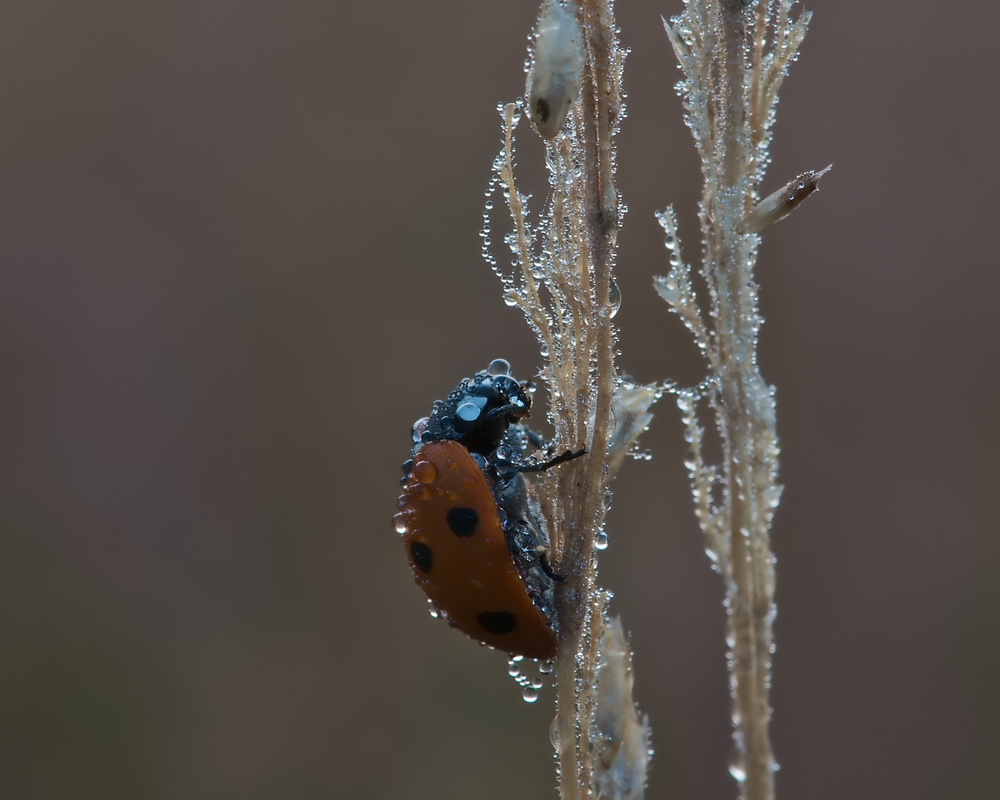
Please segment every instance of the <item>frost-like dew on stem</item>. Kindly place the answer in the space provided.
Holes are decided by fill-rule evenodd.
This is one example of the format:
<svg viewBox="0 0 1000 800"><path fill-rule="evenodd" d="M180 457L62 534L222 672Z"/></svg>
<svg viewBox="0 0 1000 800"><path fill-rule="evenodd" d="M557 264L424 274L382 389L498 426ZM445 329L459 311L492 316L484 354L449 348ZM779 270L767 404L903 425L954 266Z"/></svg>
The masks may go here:
<svg viewBox="0 0 1000 800"><path fill-rule="evenodd" d="M680 246L672 209L656 215L665 233L670 265L668 275L654 279L655 288L693 335L711 370L710 379L697 390L677 392L689 449L686 458L695 509L713 568L722 575L726 590L728 660L733 700L734 750L730 770L746 800L770 800L773 796L773 761L768 731L769 717L770 655L773 651L774 589L774 557L770 549L770 525L781 494L777 482L777 445L773 391L760 376L756 356L757 334L762 322L757 309L757 286L753 276L761 230L785 216L813 192L825 171L805 173L763 200L759 200L760 183L766 170L777 91L805 33L810 14L790 19L791 0L732 2L725 0L686 0L684 13L663 24L684 76L677 86L702 167L705 187L699 209L704 255L701 272L707 287L706 317L702 314ZM703 397L714 411L723 454L720 465L707 464L704 453L705 428L698 423L698 404Z"/></svg>
<svg viewBox="0 0 1000 800"><path fill-rule="evenodd" d="M564 800L594 796L595 786L595 743L600 738L593 727L596 685L599 624L610 596L596 584L596 533L604 521L611 470L606 458L615 432L612 411L618 378L615 367L615 331L611 320L621 303L612 275L619 226L623 209L614 185L614 135L624 112L620 87L623 53L617 43L611 5L605 0L544 0L529 82L529 109L534 114L538 97L570 97L564 120L553 130L533 120L543 137L550 186L549 205L533 224L529 219L528 198L516 188L514 132L523 110L516 104L501 106L504 146L494 162L494 177L510 215L510 229L503 238L511 257L509 269L487 255L502 283L505 303L520 308L538 340L543 362L539 377L546 383L551 403L549 418L555 431L554 451L587 448L588 457L566 464L534 481L538 502L550 532L550 565L565 579L555 587L560 646L554 666L559 711L553 733L559 765L560 792ZM614 441L614 457L619 462L648 423L649 398L636 399L629 426ZM558 93L546 96L544 70L573 66L574 52L586 57L579 70L579 82L563 81ZM554 13L561 22L549 28ZM578 50L565 43L579 40ZM577 36L570 21L580 26Z"/></svg>

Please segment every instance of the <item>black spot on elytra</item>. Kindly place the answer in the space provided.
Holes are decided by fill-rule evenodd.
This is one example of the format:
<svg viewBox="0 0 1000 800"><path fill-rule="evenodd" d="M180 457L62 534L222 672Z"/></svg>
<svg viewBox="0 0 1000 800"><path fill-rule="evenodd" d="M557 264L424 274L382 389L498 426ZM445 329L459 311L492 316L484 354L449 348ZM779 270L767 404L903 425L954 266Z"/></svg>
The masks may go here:
<svg viewBox="0 0 1000 800"><path fill-rule="evenodd" d="M477 615L477 620L481 628L488 633L498 635L507 634L514 630L517 625L517 619L511 612L503 611L498 612L484 612Z"/></svg>
<svg viewBox="0 0 1000 800"><path fill-rule="evenodd" d="M475 532L479 519L477 512L474 509L461 507L451 509L447 512L446 519L451 530L458 536L464 538L470 536Z"/></svg>
<svg viewBox="0 0 1000 800"><path fill-rule="evenodd" d="M433 555L431 549L425 544L414 541L410 543L410 551L413 562L423 573L429 573L433 564Z"/></svg>

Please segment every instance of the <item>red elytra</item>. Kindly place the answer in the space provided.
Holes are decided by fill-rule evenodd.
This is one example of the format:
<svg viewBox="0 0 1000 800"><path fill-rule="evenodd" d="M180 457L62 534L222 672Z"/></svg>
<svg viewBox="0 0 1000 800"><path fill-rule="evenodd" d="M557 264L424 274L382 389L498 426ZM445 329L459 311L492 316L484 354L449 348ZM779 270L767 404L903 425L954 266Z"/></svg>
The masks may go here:
<svg viewBox="0 0 1000 800"><path fill-rule="evenodd" d="M556 657L557 639L544 613L535 604L508 548L490 481L464 446L452 440L427 442L414 453L413 464L398 503L400 510L397 520L417 582L448 622L473 638L511 654L545 660Z"/></svg>

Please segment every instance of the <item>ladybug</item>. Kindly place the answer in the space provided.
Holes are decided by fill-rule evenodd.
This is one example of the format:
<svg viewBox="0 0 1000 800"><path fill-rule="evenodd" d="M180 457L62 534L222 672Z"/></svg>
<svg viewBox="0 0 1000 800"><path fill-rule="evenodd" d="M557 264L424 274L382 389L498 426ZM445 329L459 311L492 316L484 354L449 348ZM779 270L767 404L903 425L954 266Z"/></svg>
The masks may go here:
<svg viewBox="0 0 1000 800"><path fill-rule="evenodd" d="M542 440L521 422L530 415L532 384L513 379L508 362L496 359L486 369L462 381L444 401L435 401L430 415L418 421L413 428L414 451L403 467L402 491L394 524L403 537L414 578L443 618L471 637L507 653L543 660L554 658L557 649L553 582L562 580L548 565L548 533L531 486L523 473L544 470L586 453L569 451L541 463L523 456L528 443L540 447Z"/></svg>

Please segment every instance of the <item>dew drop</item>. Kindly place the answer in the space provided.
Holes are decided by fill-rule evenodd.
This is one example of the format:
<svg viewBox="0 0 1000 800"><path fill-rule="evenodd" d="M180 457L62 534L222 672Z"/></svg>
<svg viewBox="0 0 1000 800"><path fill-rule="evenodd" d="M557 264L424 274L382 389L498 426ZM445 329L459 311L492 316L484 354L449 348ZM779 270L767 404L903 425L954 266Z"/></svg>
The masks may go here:
<svg viewBox="0 0 1000 800"><path fill-rule="evenodd" d="M413 477L419 482L423 484L431 484L436 478L436 469L432 463L427 461L420 461L415 464L412 471Z"/></svg>
<svg viewBox="0 0 1000 800"><path fill-rule="evenodd" d="M491 361L487 368L488 374L495 376L509 376L511 371L511 364L506 360L501 358Z"/></svg>
<svg viewBox="0 0 1000 800"><path fill-rule="evenodd" d="M550 741L553 747L558 751L560 742L559 716L557 714L553 719L549 731Z"/></svg>
<svg viewBox="0 0 1000 800"><path fill-rule="evenodd" d="M393 521L394 527L397 533L401 535L405 534L407 529L405 515L401 513L394 515Z"/></svg>
<svg viewBox="0 0 1000 800"><path fill-rule="evenodd" d="M610 307L610 317L613 318L619 311L621 304L621 293L619 287L613 278L611 278L609 284L609 289L608 300Z"/></svg>
<svg viewBox="0 0 1000 800"><path fill-rule="evenodd" d="M607 534L602 528L597 531L594 545L595 549L602 551L607 549L609 542Z"/></svg>
<svg viewBox="0 0 1000 800"><path fill-rule="evenodd" d="M522 696L525 703L533 703L537 701L539 696L538 690L530 686L523 689Z"/></svg>
<svg viewBox="0 0 1000 800"><path fill-rule="evenodd" d="M415 422L412 428L411 434L411 438L414 443L418 443L421 442L422 436L426 430L429 423L429 417L423 417Z"/></svg>

